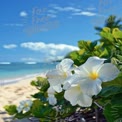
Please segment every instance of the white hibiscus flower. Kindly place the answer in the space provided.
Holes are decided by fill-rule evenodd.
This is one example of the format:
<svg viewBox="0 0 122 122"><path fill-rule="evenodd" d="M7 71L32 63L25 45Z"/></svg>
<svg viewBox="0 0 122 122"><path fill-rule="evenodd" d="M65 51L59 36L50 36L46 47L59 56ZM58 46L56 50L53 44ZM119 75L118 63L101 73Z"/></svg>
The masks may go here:
<svg viewBox="0 0 122 122"><path fill-rule="evenodd" d="M72 75L71 71L72 69L72 65L74 62L70 59L66 59L62 60L57 66L56 64L56 69L48 71L46 75L50 84L50 87L51 85L56 92L61 92L62 91L62 87L61 86L70 75Z"/></svg>
<svg viewBox="0 0 122 122"><path fill-rule="evenodd" d="M23 100L25 101L21 101L19 106L17 108L18 113L22 112L25 113L29 111L33 103L31 100Z"/></svg>
<svg viewBox="0 0 122 122"><path fill-rule="evenodd" d="M116 78L118 75L120 71L118 70L116 66L111 63L104 63L105 59L101 59L98 57L90 57L84 64L80 66L76 69L75 70L75 74L71 77L73 78L68 79L66 85L68 89L69 85L74 84L79 84L83 92L84 93L90 95L96 95L100 92L102 88L101 86L102 82L105 82L110 81Z"/></svg>

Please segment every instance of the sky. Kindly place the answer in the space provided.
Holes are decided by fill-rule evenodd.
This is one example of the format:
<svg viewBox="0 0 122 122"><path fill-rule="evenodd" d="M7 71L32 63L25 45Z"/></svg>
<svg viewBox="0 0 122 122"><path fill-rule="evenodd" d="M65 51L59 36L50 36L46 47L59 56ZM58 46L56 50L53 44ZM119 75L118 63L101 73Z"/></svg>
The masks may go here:
<svg viewBox="0 0 122 122"><path fill-rule="evenodd" d="M74 50L78 50L77 43L80 40L89 40L93 41L99 39L99 35L96 35L95 26L99 26L103 27L105 19L112 14L116 15L118 18L121 17L122 12L121 11L121 7L122 1L120 0L63 0L8 0L0 0L0 57L0 62L32 62L30 61L37 62L43 62L55 60L63 58L69 52Z"/></svg>

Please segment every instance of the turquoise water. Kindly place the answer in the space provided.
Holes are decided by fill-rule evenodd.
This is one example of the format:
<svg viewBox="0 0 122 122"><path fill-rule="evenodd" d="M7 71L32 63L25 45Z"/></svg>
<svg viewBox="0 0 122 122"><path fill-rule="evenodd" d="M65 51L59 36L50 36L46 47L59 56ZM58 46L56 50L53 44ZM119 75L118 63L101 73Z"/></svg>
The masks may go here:
<svg viewBox="0 0 122 122"><path fill-rule="evenodd" d="M34 62L22 63L15 63L5 62L1 62L0 65L0 83L4 82L5 83L11 82L15 82L25 78L35 76L40 74L43 73L47 72L49 70L54 69L57 63L38 63Z"/></svg>

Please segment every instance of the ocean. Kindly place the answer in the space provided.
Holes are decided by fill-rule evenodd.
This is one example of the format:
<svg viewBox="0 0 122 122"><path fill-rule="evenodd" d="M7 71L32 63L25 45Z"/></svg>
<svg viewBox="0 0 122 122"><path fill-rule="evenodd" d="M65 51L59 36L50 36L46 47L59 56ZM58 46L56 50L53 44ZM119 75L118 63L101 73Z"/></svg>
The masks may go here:
<svg viewBox="0 0 122 122"><path fill-rule="evenodd" d="M14 63L8 62L0 62L0 85L3 85L19 81L23 79L31 77L36 76L42 73L46 73L49 70L54 69L57 63L58 62L50 63L45 63L29 62L16 62L18 63L12 62Z"/></svg>

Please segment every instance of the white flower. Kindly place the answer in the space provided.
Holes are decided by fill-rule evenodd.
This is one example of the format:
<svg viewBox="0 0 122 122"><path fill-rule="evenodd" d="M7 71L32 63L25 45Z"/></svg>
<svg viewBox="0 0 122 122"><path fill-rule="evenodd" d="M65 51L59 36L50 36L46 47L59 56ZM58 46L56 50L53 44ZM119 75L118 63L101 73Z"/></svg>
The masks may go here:
<svg viewBox="0 0 122 122"><path fill-rule="evenodd" d="M70 75L72 75L71 71L72 69L72 65L74 62L70 59L66 59L62 60L57 66L56 64L56 69L49 71L48 71L46 75L50 84L50 86L52 86L55 91L60 92L62 91L62 87L61 86Z"/></svg>
<svg viewBox="0 0 122 122"><path fill-rule="evenodd" d="M52 88L54 87L49 87L47 92L48 94L48 100L50 105L55 105L57 102L57 100L54 95L55 93L54 89Z"/></svg>
<svg viewBox="0 0 122 122"><path fill-rule="evenodd" d="M33 103L31 100L23 100L25 101L21 101L19 106L17 108L18 113L23 112L24 113L29 111Z"/></svg>
<svg viewBox="0 0 122 122"><path fill-rule="evenodd" d="M87 107L91 106L92 102L92 98L89 96L83 93L79 85L72 85L69 89L65 91L64 96L65 99L69 101L70 101L70 102L72 105L73 106L77 104L83 107Z"/></svg>
<svg viewBox="0 0 122 122"><path fill-rule="evenodd" d="M75 69L75 74L68 80L67 81L66 87L67 86L68 88L70 83L70 85L73 84L79 84L83 92L84 93L90 95L96 95L100 92L102 88L101 86L102 82L105 82L110 81L116 78L118 75L120 71L118 70L116 66L110 63L104 63L105 59L101 59L97 57L91 57L82 65L78 67L80 68Z"/></svg>

